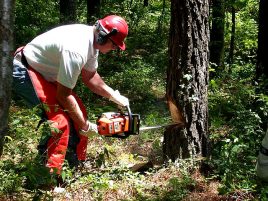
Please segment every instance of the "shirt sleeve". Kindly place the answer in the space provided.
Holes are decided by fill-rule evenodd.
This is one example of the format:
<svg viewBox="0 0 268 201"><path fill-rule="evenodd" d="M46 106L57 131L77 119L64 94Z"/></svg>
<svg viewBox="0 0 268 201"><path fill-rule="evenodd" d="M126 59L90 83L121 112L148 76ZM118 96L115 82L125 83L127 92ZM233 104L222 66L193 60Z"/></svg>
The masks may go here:
<svg viewBox="0 0 268 201"><path fill-rule="evenodd" d="M97 60L98 56L98 52L97 54L88 59L84 67L85 70L92 72L96 71L98 67L98 58Z"/></svg>
<svg viewBox="0 0 268 201"><path fill-rule="evenodd" d="M62 51L60 62L59 73L58 71L57 81L61 84L71 89L73 89L75 86L79 76L81 72L82 67L83 67L85 62L83 60L82 56L79 54L68 51Z"/></svg>

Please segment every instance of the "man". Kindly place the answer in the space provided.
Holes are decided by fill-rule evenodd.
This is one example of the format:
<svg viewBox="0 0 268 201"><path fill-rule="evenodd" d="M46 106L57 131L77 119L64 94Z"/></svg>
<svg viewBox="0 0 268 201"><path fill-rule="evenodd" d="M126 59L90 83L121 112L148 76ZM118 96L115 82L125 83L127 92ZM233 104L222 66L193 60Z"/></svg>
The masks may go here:
<svg viewBox="0 0 268 201"><path fill-rule="evenodd" d="M23 98L29 106L33 107L41 104L44 109L46 118L51 121L51 135L45 144L46 148L47 158L46 166L52 171L56 171L59 173L62 167L71 135L76 135L77 141L73 142L76 156L78 160L84 161L86 157L86 151L88 136L97 132L97 125L88 121L86 110L82 102L73 91L80 73L85 85L93 92L104 97L108 98L112 101L122 106L130 105L128 99L107 85L97 72L99 51L104 54L112 50L118 49L125 50L125 45L124 40L128 33L128 25L124 19L115 15L111 15L99 20L98 20L94 26L89 26L80 24L66 25L55 28L40 35L35 38L23 48L17 50L14 60L13 80L15 93Z"/></svg>

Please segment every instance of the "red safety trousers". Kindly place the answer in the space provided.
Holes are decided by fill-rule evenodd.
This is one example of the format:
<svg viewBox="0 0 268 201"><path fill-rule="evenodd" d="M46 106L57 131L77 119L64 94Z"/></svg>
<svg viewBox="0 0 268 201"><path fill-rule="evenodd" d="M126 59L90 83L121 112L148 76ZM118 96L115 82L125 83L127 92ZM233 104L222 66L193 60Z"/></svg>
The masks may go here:
<svg viewBox="0 0 268 201"><path fill-rule="evenodd" d="M57 88L56 84L49 82L42 77L39 73L32 68L28 66L28 72L37 95L40 100L44 105L45 111L47 118L51 124L52 129L51 130L52 135L48 141L47 146L47 155L48 159L46 165L50 170L50 172L55 172L58 174L60 174L64 161L68 145L69 138L70 132L70 118L64 110L58 103L56 99L56 94ZM74 123L75 130L78 135L80 139L76 149L78 160L83 161L86 159L86 153L88 137L79 134L78 126ZM75 98L83 113L84 117L87 117L86 109L82 102L74 92L72 94Z"/></svg>

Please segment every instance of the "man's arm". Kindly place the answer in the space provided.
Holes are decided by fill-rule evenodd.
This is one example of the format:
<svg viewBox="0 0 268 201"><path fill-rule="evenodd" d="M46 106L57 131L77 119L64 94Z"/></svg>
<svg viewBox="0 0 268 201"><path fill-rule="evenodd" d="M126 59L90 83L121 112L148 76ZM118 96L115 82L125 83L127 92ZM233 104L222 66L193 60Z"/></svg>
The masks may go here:
<svg viewBox="0 0 268 201"><path fill-rule="evenodd" d="M96 71L92 72L82 69L82 77L83 81L88 88L95 93L104 97L105 97L119 105L124 106L125 106L129 105L129 101L128 98L125 97L120 94L119 91L115 91L105 83L98 73Z"/></svg>
<svg viewBox="0 0 268 201"><path fill-rule="evenodd" d="M85 130L89 129L88 128L87 118L84 117L82 112L76 100L72 94L72 89L68 88L63 85L59 83L57 83L57 93L56 97L61 106L67 111L70 117L79 127L79 129Z"/></svg>
<svg viewBox="0 0 268 201"><path fill-rule="evenodd" d="M101 96L108 98L110 98L113 93L114 93L114 90L106 84L100 76L96 71L93 72L82 69L82 79L85 85L93 92Z"/></svg>

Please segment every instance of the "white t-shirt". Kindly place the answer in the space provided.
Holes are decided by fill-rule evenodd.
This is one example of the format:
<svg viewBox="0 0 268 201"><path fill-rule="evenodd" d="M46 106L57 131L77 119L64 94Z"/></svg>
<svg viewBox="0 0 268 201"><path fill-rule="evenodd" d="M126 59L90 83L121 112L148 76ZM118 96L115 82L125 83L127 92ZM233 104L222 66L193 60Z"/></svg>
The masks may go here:
<svg viewBox="0 0 268 201"><path fill-rule="evenodd" d="M75 87L79 74L80 75L82 68L83 68L89 71L96 71L98 64L97 58L99 51L94 49L93 45L94 35L93 30L93 26L89 26L81 24L73 24L71 25L66 25L55 28L38 36L25 46L23 51L26 58L30 66L40 73L47 80L52 82L56 81L69 88L72 89Z"/></svg>

